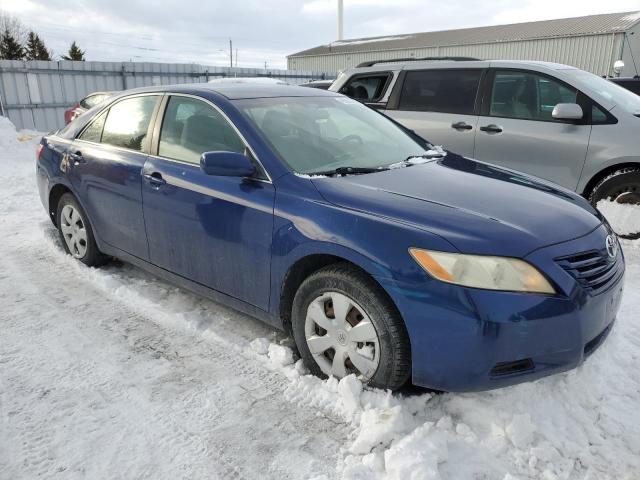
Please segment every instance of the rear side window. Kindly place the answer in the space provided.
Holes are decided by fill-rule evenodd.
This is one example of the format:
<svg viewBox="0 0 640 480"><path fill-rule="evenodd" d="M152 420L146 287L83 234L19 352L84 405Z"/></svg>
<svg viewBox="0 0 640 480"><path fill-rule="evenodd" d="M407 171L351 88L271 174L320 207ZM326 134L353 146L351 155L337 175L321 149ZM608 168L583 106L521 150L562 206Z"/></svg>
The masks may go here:
<svg viewBox="0 0 640 480"><path fill-rule="evenodd" d="M103 112L94 119L84 131L80 134L79 139L91 142L100 143L105 122L106 118L106 112Z"/></svg>
<svg viewBox="0 0 640 480"><path fill-rule="evenodd" d="M138 151L143 151L144 143L147 139L148 130L152 115L158 99L157 95L143 96L126 99L119 102L114 105L109 109L104 126L101 141L106 144Z"/></svg>
<svg viewBox="0 0 640 480"><path fill-rule="evenodd" d="M552 110L559 103L577 103L577 91L560 82L535 73L515 71L498 71L495 75L492 90L489 116L494 116L527 120L557 121L552 118Z"/></svg>
<svg viewBox="0 0 640 480"><path fill-rule="evenodd" d="M357 76L350 80L346 85L341 88L339 92L357 100L365 102L372 102L379 101L383 95L390 76L389 73L366 76Z"/></svg>
<svg viewBox="0 0 640 480"><path fill-rule="evenodd" d="M440 112L462 114L474 114L474 107L482 71L476 70L453 69L446 70L407 71L401 92L399 106L399 110Z"/></svg>
<svg viewBox="0 0 640 480"><path fill-rule="evenodd" d="M180 160L191 163L198 164L202 153L210 151L228 151L240 153L244 153L245 145L234 129L224 117L215 109L205 102L188 97L172 96L169 100L164 117L160 134L159 155L165 157Z"/></svg>

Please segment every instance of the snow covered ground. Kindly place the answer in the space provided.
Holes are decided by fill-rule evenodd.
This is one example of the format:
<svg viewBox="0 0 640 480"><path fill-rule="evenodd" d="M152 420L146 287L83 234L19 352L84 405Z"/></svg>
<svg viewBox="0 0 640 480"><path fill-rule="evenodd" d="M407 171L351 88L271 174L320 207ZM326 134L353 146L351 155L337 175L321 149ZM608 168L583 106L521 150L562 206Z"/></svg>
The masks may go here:
<svg viewBox="0 0 640 480"><path fill-rule="evenodd" d="M130 266L116 263L99 270L87 268L63 254L55 231L40 204L34 181L34 153L37 140L27 132L17 133L6 119L0 117L0 390L0 479L36 478L194 478L433 479L524 479L637 480L640 472L640 241L623 242L628 264L625 295L618 321L605 345L577 370L515 387L483 393L434 395L418 391L399 395L365 389L353 378L323 381L305 374L282 334L246 316L176 288Z"/></svg>

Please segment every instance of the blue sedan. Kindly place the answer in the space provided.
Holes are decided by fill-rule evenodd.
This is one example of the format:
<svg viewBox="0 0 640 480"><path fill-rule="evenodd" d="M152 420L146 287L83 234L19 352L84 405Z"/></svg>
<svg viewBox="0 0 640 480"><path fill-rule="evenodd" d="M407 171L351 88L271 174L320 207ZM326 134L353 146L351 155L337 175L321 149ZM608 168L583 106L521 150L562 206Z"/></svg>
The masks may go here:
<svg viewBox="0 0 640 480"><path fill-rule="evenodd" d="M396 389L409 382L434 389L450 391L484 390L531 380L577 366L604 341L614 322L620 304L625 266L618 240L604 219L583 198L553 184L441 150L374 110L339 94L285 85L201 84L130 89L94 108L58 132L43 137L37 156L37 181L42 202L59 232L66 252L89 266L98 266L115 257L290 332L306 365L315 375L342 377L352 373L374 387Z"/></svg>

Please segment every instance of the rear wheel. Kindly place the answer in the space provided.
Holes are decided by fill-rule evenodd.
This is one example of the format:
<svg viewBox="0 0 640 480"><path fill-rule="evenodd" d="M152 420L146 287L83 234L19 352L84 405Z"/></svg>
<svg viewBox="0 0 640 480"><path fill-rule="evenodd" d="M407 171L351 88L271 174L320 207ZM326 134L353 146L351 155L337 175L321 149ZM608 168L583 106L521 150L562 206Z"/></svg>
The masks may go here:
<svg viewBox="0 0 640 480"><path fill-rule="evenodd" d="M612 204L600 203L599 207L611 225L613 229L620 237L632 239L640 238L640 168L625 168L617 171L600 181L594 188L588 199L595 208L600 202L605 201L611 202Z"/></svg>
<svg viewBox="0 0 640 480"><path fill-rule="evenodd" d="M303 361L312 373L324 378L331 376L341 378L353 373L364 382L376 387L388 389L397 389L406 383L410 375L410 344L404 323L382 289L367 275L349 264L341 263L324 268L313 274L302 283L295 297L292 312L292 324L294 337Z"/></svg>
<svg viewBox="0 0 640 480"><path fill-rule="evenodd" d="M109 258L100 252L95 241L90 223L85 212L80 206L73 195L69 193L65 193L60 199L58 204L56 222L66 252L82 262L89 266L98 266L104 264Z"/></svg>

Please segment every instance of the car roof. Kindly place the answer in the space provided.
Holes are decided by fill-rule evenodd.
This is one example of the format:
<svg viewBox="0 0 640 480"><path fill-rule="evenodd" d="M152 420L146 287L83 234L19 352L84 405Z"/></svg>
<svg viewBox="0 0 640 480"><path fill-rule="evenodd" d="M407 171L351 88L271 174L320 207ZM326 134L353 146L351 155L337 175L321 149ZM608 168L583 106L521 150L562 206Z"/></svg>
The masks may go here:
<svg viewBox="0 0 640 480"><path fill-rule="evenodd" d="M311 89L293 85L246 83L195 83L191 84L170 85L154 87L145 87L129 90L122 92L128 94L137 93L168 92L198 94L216 93L225 97L230 100L258 98L297 97L338 96L340 95L335 93L316 89Z"/></svg>

